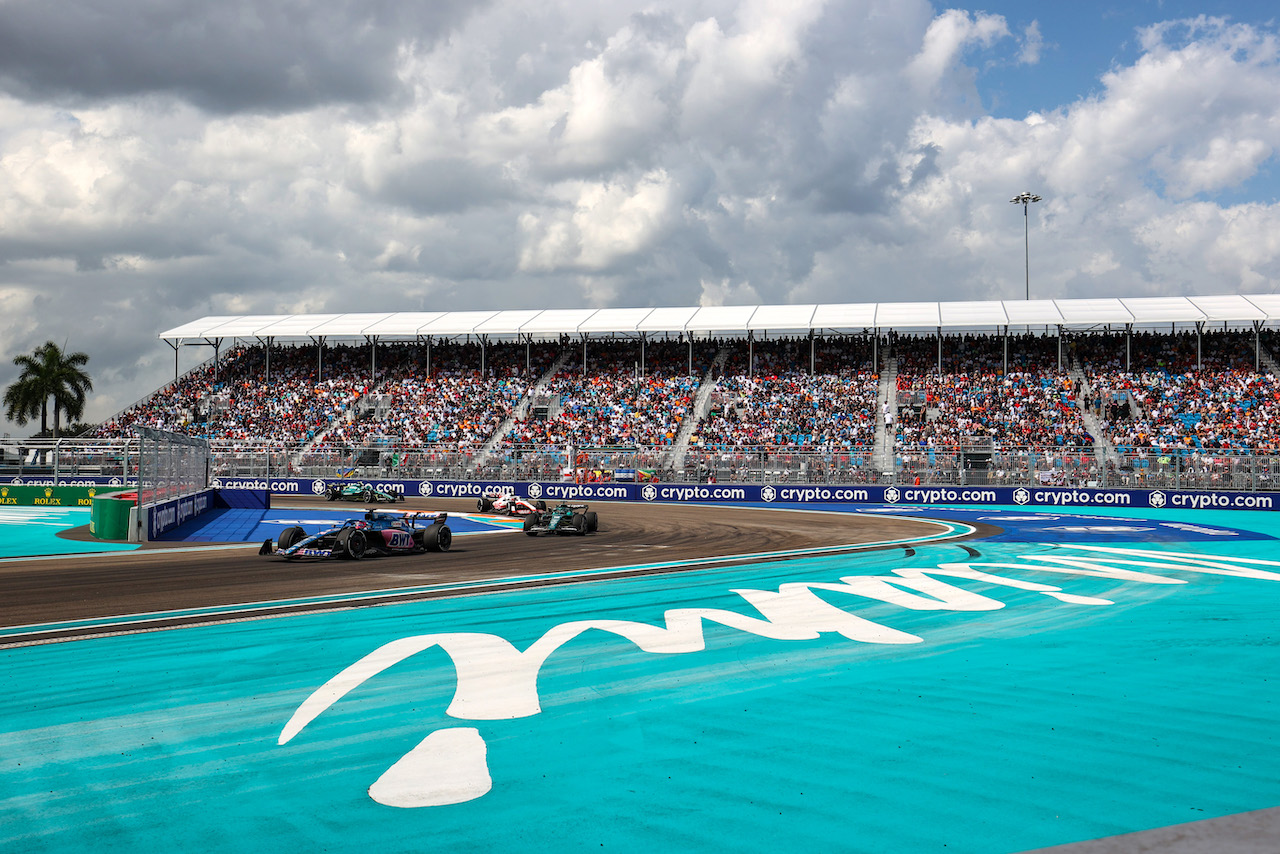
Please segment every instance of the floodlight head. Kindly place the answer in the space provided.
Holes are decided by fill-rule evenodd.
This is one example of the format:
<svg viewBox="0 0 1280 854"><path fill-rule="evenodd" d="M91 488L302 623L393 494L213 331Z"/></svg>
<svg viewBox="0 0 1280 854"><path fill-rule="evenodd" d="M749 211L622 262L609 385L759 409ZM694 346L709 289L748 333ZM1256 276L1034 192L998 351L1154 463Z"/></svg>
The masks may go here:
<svg viewBox="0 0 1280 854"><path fill-rule="evenodd" d="M1036 202L1042 201L1042 197L1039 196L1028 191L1025 191L1010 199L1010 203L1020 203L1025 205Z"/></svg>

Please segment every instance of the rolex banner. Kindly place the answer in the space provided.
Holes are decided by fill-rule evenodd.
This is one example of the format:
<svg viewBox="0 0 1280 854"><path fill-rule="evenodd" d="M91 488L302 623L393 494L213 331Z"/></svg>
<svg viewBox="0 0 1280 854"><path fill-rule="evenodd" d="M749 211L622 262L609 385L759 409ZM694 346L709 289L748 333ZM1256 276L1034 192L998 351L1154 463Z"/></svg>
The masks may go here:
<svg viewBox="0 0 1280 854"><path fill-rule="evenodd" d="M94 497L121 491L123 487L72 487L16 485L0 485L0 505L9 506L26 506L79 507L90 508Z"/></svg>

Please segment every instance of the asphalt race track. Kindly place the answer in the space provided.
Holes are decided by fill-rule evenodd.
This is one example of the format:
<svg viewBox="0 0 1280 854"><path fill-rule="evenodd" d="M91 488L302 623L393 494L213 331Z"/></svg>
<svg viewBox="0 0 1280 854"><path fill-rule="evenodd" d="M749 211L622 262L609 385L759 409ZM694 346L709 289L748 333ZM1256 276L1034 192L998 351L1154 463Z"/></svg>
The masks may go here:
<svg viewBox="0 0 1280 854"><path fill-rule="evenodd" d="M356 592L493 580L492 589L503 589L502 578L553 570L558 573L660 563L684 563L682 567L627 571L628 576L678 571L707 556L790 552L912 538L937 533L937 525L921 520L793 511L657 505L597 504L599 531L587 537L529 537L507 532L455 538L449 553L364 559L290 562L257 554L258 544L236 548L185 547L178 543L156 543L141 551L0 563L0 595L7 624L42 624L119 615L214 607L235 603L265 603ZM394 509L475 512L474 499L409 499ZM324 499L307 496L275 499L273 509L336 508ZM79 637L108 630L101 628L61 630L23 637L23 643ZM132 630L190 624L222 618L190 615L176 621L134 624ZM383 601L456 595L445 592L388 593ZM270 613L334 608L300 602L285 609L272 605ZM240 610L244 619L268 612ZM77 530L71 536L88 537L87 531Z"/></svg>

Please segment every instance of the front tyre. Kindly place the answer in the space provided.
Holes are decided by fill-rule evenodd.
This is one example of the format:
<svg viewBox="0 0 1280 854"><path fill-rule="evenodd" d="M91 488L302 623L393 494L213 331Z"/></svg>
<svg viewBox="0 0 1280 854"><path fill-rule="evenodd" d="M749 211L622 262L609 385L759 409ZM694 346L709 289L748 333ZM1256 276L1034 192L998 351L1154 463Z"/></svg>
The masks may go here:
<svg viewBox="0 0 1280 854"><path fill-rule="evenodd" d="M340 533L337 540L337 545L342 554L349 559L358 560L363 557L367 548L367 539L364 531L354 528L348 528Z"/></svg>
<svg viewBox="0 0 1280 854"><path fill-rule="evenodd" d="M362 499L364 503L374 503L374 494L371 488L365 488L362 494Z"/></svg>
<svg viewBox="0 0 1280 854"><path fill-rule="evenodd" d="M278 540L278 550L285 550L302 540L305 536L304 529L298 526L288 527L281 531Z"/></svg>
<svg viewBox="0 0 1280 854"><path fill-rule="evenodd" d="M589 511L585 514L586 522L586 528L587 532L596 532L598 529L598 520L597 513L593 511Z"/></svg>

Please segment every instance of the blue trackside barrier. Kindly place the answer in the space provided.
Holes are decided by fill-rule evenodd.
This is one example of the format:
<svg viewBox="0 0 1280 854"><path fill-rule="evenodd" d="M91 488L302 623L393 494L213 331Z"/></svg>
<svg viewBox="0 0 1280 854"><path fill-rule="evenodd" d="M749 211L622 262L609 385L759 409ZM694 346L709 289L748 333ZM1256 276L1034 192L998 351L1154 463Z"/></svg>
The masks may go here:
<svg viewBox="0 0 1280 854"><path fill-rule="evenodd" d="M214 507L220 509L270 509L271 505L270 501L271 493L265 489L219 489L215 491L214 502Z"/></svg>
<svg viewBox="0 0 1280 854"><path fill-rule="evenodd" d="M143 507L139 510L145 515L142 521L142 529L148 541L155 540L162 534L177 527L183 523L212 509L214 505L214 490L204 491Z"/></svg>

